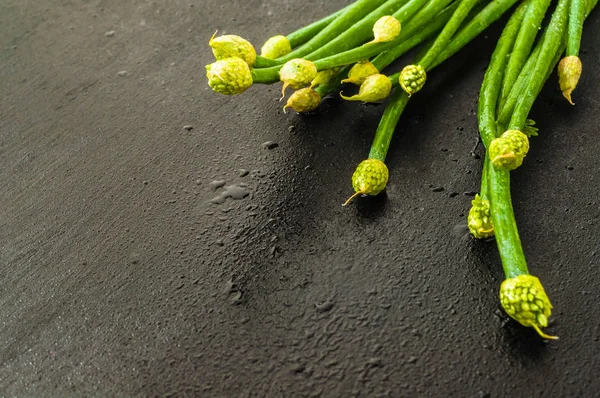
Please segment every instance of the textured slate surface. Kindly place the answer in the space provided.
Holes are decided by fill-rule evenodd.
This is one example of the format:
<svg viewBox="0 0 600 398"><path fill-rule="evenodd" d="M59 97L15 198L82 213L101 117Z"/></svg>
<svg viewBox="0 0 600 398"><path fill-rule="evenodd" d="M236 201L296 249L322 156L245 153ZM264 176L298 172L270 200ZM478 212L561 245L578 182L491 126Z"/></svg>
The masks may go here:
<svg viewBox="0 0 600 398"><path fill-rule="evenodd" d="M546 86L532 113L541 130L524 165L513 176L514 203L531 272L540 276L555 306L552 331L562 339L547 345L500 312L496 293L503 277L494 243L472 242L463 227L471 198L462 193L478 190L481 161L469 155L477 137L475 110L479 86L500 27L496 26L431 76L426 89L412 101L401 122L389 156L390 180L387 195L343 210L340 205L351 192L349 180L356 164L365 157L383 107L327 101L319 114L305 117L281 113L277 87L255 87L235 99L216 95L206 85L203 66L212 61L206 42L215 29L244 36L259 46L269 35L291 31L344 5L346 1L223 1L5 0L0 3L0 301L0 388L2 396L155 396L251 397L444 396L473 397L594 396L600 387L599 374L599 173L600 13L592 14L584 35L584 76L572 107L562 99L554 81ZM210 203L232 185L249 192L244 199ZM279 145L266 150L267 140Z"/></svg>

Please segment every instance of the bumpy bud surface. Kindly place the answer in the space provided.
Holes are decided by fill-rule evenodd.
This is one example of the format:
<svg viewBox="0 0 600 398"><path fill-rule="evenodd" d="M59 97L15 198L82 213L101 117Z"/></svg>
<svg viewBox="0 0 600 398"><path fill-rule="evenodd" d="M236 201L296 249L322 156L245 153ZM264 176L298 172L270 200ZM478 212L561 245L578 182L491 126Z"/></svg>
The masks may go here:
<svg viewBox="0 0 600 398"><path fill-rule="evenodd" d="M359 62L352 66L352 67L348 73L348 78L342 80L342 83L350 83L360 85L364 82L367 77L377 74L380 74L378 70L369 60Z"/></svg>
<svg viewBox="0 0 600 398"><path fill-rule="evenodd" d="M256 52L251 43L239 36L233 35L224 35L215 38L214 34L209 43L217 60L226 59L226 58L237 57L245 61L249 66L253 66L256 60Z"/></svg>
<svg viewBox="0 0 600 398"><path fill-rule="evenodd" d="M389 42L393 40L398 37L401 31L401 23L395 17L391 16L383 16L376 21L373 27L374 40L365 44L372 44L376 43Z"/></svg>
<svg viewBox="0 0 600 398"><path fill-rule="evenodd" d="M317 69L313 62L302 59L292 59L283 65L279 73L280 79L283 83L282 94L283 95L287 87L298 89L308 86L317 75Z"/></svg>
<svg viewBox="0 0 600 398"><path fill-rule="evenodd" d="M376 159L366 159L358 165L352 177L352 184L355 192L368 195L377 195L386 188L389 176L389 172L387 167L384 162Z"/></svg>
<svg viewBox="0 0 600 398"><path fill-rule="evenodd" d="M261 49L261 56L270 59L276 59L286 55L292 51L290 43L287 37L282 35L277 35L268 39L264 44Z"/></svg>
<svg viewBox="0 0 600 398"><path fill-rule="evenodd" d="M317 109L321 101L321 96L316 91L311 88L304 88L294 92L290 97L287 102L283 109L290 108L299 113L308 112L313 111Z"/></svg>
<svg viewBox="0 0 600 398"><path fill-rule="evenodd" d="M568 56L561 60L558 66L559 84L564 97L573 105L574 105L571 98L571 93L575 90L582 73L582 63L579 57L575 56Z"/></svg>
<svg viewBox="0 0 600 398"><path fill-rule="evenodd" d="M550 339L557 339L557 337L546 335L540 330L548 326L548 318L550 317L552 306L547 296L541 283L537 277L530 275L519 275L519 276L507 279L502 284L500 290L500 300L504 309L509 316L524 326L529 327L533 327L542 337Z"/></svg>
<svg viewBox="0 0 600 398"><path fill-rule="evenodd" d="M523 162L524 157L527 155L529 148L529 141L527 136L519 130L508 130L499 137L493 140L492 141L489 148L489 154L492 163L496 168L509 170L513 170L520 166Z"/></svg>
<svg viewBox="0 0 600 398"><path fill-rule="evenodd" d="M472 202L472 206L468 215L468 227L471 234L478 239L486 239L494 236L494 230L491 217L490 206L490 202L481 198L478 194L477 194Z"/></svg>
<svg viewBox="0 0 600 398"><path fill-rule="evenodd" d="M421 90L424 85L426 81L426 72L424 68L420 65L409 65L404 67L400 74L399 81L400 85L405 92L409 94L409 96Z"/></svg>
<svg viewBox="0 0 600 398"><path fill-rule="evenodd" d="M342 94L339 95L344 99L349 101L378 102L386 98L389 94L392 88L392 84L388 77L382 74L368 76L361 85L358 94L350 97L347 97Z"/></svg>
<svg viewBox="0 0 600 398"><path fill-rule="evenodd" d="M240 58L234 57L217 61L206 66L206 74L210 87L216 92L228 95L232 95L239 94L243 92L252 85L253 81L250 69L247 63Z"/></svg>

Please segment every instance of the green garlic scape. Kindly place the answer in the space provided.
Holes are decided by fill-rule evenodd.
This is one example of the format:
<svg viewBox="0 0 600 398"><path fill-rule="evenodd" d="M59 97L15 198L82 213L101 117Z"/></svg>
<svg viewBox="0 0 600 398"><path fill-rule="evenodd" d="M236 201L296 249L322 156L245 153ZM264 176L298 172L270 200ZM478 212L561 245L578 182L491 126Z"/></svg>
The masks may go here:
<svg viewBox="0 0 600 398"><path fill-rule="evenodd" d="M344 99L348 101L377 102L381 101L387 97L391 91L392 87L392 84L388 77L382 74L377 74L367 77L361 85L358 94L350 97L347 97L340 93L340 96Z"/></svg>
<svg viewBox="0 0 600 398"><path fill-rule="evenodd" d="M527 154L529 149L529 141L527 136L519 130L507 130L500 137L493 139L489 147L489 155L492 163L496 168L509 170L513 170L520 166L523 162L524 158Z"/></svg>
<svg viewBox="0 0 600 398"><path fill-rule="evenodd" d="M375 196L384 190L387 184L389 176L389 172L385 163L377 159L370 158L363 161L358 165L352 177L352 185L355 192L342 206L347 206L352 200L361 195L370 195Z"/></svg>
<svg viewBox="0 0 600 398"><path fill-rule="evenodd" d="M243 92L252 85L253 81L250 69L247 63L240 58L235 57L220 60L206 66L206 74L210 87L216 92L228 95L232 95L239 94Z"/></svg>
<svg viewBox="0 0 600 398"><path fill-rule="evenodd" d="M261 56L265 58L272 59L276 59L283 56L289 54L292 50L290 42L286 36L281 35L277 35L268 39L264 44L261 49Z"/></svg>
<svg viewBox="0 0 600 398"><path fill-rule="evenodd" d="M399 77L399 81L400 85L405 92L410 96L415 93L421 90L424 85L426 81L426 72L424 68L420 65L407 65L401 72Z"/></svg>
<svg viewBox="0 0 600 398"><path fill-rule="evenodd" d="M224 35L215 38L216 31L208 42L213 51L214 56L218 60L234 57L242 58L250 67L253 66L256 60L256 52L251 43L239 36L233 35Z"/></svg>
<svg viewBox="0 0 600 398"><path fill-rule="evenodd" d="M383 16L376 21L373 27L374 38L375 39L365 44L365 45L377 43L389 42L393 40L398 37L401 31L401 23L395 17L391 16Z"/></svg>
<svg viewBox="0 0 600 398"><path fill-rule="evenodd" d="M360 85L364 82L366 78L372 75L379 74L379 70L368 60L367 60L356 63L355 66L354 64L348 73L348 77L340 82L345 83L350 83Z"/></svg>
<svg viewBox="0 0 600 398"><path fill-rule="evenodd" d="M492 221L489 200L484 200L477 194L472 201L472 206L468 215L468 227L471 234L478 239L486 239L494 236L494 229Z"/></svg>
<svg viewBox="0 0 600 398"><path fill-rule="evenodd" d="M317 109L321 101L321 97L318 92L310 88L304 88L296 91L291 95L283 109L285 114L286 108L292 108L295 112L301 113L313 111Z"/></svg>
<svg viewBox="0 0 600 398"><path fill-rule="evenodd" d="M500 300L504 309L509 316L524 326L534 328L541 337L548 339L558 339L558 337L545 334L541 329L548 326L548 318L550 318L552 306L547 296L541 283L537 277L526 274L507 279L502 284L500 290Z"/></svg>
<svg viewBox="0 0 600 398"><path fill-rule="evenodd" d="M575 56L567 56L561 60L558 66L559 84L563 95L573 106L574 104L571 98L571 94L576 88L582 73L582 63L579 57Z"/></svg>
<svg viewBox="0 0 600 398"><path fill-rule="evenodd" d="M317 75L317 68L313 62L297 58L298 59L293 59L285 63L279 71L280 79L283 83L282 92L282 99L286 88L289 87L293 89L298 89L303 88L309 85Z"/></svg>

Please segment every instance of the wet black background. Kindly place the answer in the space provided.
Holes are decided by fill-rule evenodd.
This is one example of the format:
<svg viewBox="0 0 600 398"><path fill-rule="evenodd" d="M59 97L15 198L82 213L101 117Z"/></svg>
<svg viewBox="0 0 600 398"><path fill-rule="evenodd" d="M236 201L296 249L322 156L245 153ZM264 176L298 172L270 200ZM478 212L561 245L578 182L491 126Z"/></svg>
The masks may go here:
<svg viewBox="0 0 600 398"><path fill-rule="evenodd" d="M501 26L497 24L451 61L431 74L426 88L410 104L401 121L389 155L390 180L386 195L345 208L339 206L352 192L349 180L356 165L366 156L383 107L328 101L316 115L282 114L277 86L257 86L234 98L214 94L205 83L204 65L213 61L207 42L214 31L245 36L258 47L271 35L289 32L346 5L347 1L252 1L236 3L219 1L5 0L0 5L0 346L0 387L3 396L159 396L248 397L447 396L470 397L594 396L598 390L599 355L598 188L598 145L600 13L589 18L583 41L584 74L572 108L560 95L554 75L531 112L541 130L523 167L513 174L514 205L531 271L542 279L555 307L553 325L547 330L560 336L559 342L544 343L531 331L512 322L500 311L496 292L503 277L494 242L472 242L463 227L473 191L478 189L481 161L470 154L477 137L475 112L480 82ZM250 192L244 199L210 203L232 184ZM267 140L279 145L267 150Z"/></svg>

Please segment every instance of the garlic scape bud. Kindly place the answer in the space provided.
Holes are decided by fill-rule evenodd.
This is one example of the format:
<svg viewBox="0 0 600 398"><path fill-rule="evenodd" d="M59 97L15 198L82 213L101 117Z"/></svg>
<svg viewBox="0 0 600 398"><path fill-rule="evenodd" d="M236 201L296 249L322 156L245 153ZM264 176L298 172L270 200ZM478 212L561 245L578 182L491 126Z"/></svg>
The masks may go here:
<svg viewBox="0 0 600 398"><path fill-rule="evenodd" d="M290 42L286 36L281 35L277 35L268 39L264 44L261 49L261 56L265 58L272 59L276 59L283 56L289 54L292 50Z"/></svg>
<svg viewBox="0 0 600 398"><path fill-rule="evenodd" d="M209 44L213 51L214 56L218 60L234 57L242 58L251 68L253 66L256 60L256 51L251 43L239 36L233 35L226 35L215 37L217 31L209 41Z"/></svg>
<svg viewBox="0 0 600 398"><path fill-rule="evenodd" d="M398 37L401 31L401 24L399 20L392 16L383 16L376 21L373 27L374 39L364 45L379 43L389 42L393 40Z"/></svg>
<svg viewBox="0 0 600 398"><path fill-rule="evenodd" d="M324 85L330 82L331 79L335 76L336 76L340 69L341 68L330 68L332 69L328 69L318 72L316 76L312 81L310 85L311 88L314 88L318 86Z"/></svg>
<svg viewBox="0 0 600 398"><path fill-rule="evenodd" d="M541 337L548 339L558 339L558 337L545 334L541 329L548 326L548 318L550 318L552 306L547 296L541 283L537 277L528 274L524 274L512 278L506 279L502 284L500 290L500 301L506 313L512 318L524 326L534 328Z"/></svg>
<svg viewBox="0 0 600 398"><path fill-rule="evenodd" d="M284 113L287 108L290 108L299 113L309 112L317 109L321 101L321 97L318 92L311 88L303 88L294 92L289 98L286 105L283 107Z"/></svg>
<svg viewBox="0 0 600 398"><path fill-rule="evenodd" d="M240 58L235 57L220 60L206 66L206 74L210 87L216 92L228 95L232 95L239 94L243 92L252 85L253 81L250 69L247 63Z"/></svg>
<svg viewBox="0 0 600 398"><path fill-rule="evenodd" d="M368 60L367 60L356 63L355 66L354 64L348 73L348 77L340 82L345 83L350 83L360 85L364 82L366 78L372 75L379 74L379 70Z"/></svg>
<svg viewBox="0 0 600 398"><path fill-rule="evenodd" d="M493 227L490 209L490 202L481 198L478 194L472 201L472 206L468 215L468 227L471 234L478 239L486 239L494 236L494 227Z"/></svg>
<svg viewBox="0 0 600 398"><path fill-rule="evenodd" d="M317 74L317 68L313 62L297 58L298 59L293 59L285 63L279 71L280 79L283 83L282 92L282 99L286 88L289 87L293 89L299 89L310 85Z"/></svg>
<svg viewBox="0 0 600 398"><path fill-rule="evenodd" d="M529 148L529 141L527 136L519 130L507 130L500 137L493 139L489 147L489 155L492 163L496 168L509 170L513 170L520 166L523 162L524 157L527 155Z"/></svg>
<svg viewBox="0 0 600 398"><path fill-rule="evenodd" d="M357 167L352 177L352 185L355 192L344 204L343 206L347 205L355 198L361 195L370 195L375 196L384 190L387 184L389 176L389 172L385 163L377 159L370 158L361 162Z"/></svg>
<svg viewBox="0 0 600 398"><path fill-rule="evenodd" d="M424 68L420 65L409 65L404 67L400 74L399 80L400 85L405 92L410 96L415 93L421 90L424 85L426 81L426 72Z"/></svg>
<svg viewBox="0 0 600 398"><path fill-rule="evenodd" d="M561 60L558 66L559 84L564 97L573 105L574 105L571 98L571 94L576 88L582 73L582 63L579 57L575 56L567 56Z"/></svg>
<svg viewBox="0 0 600 398"><path fill-rule="evenodd" d="M342 94L339 95L344 99L349 101L376 102L382 101L384 99L389 95L392 88L392 84L388 77L382 74L375 74L367 77L361 85L358 94L350 97L347 97Z"/></svg>

